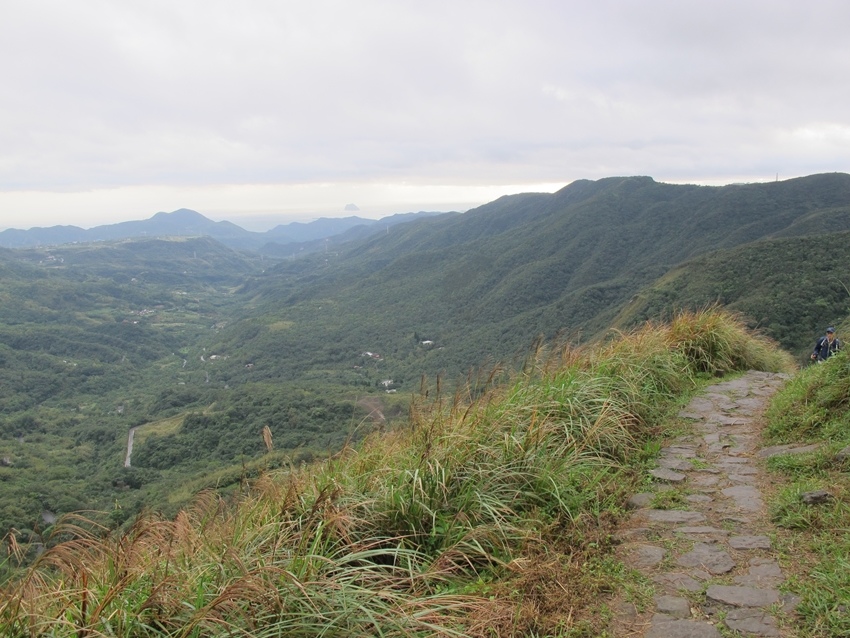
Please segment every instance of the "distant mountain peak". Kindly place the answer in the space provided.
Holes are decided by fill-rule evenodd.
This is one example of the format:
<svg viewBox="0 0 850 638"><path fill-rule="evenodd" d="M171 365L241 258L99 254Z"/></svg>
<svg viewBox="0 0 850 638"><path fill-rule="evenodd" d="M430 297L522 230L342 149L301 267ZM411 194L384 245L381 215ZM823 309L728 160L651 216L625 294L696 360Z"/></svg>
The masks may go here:
<svg viewBox="0 0 850 638"><path fill-rule="evenodd" d="M185 208L181 208L171 212L158 212L150 219L159 220L167 219L181 221L210 221L209 219L196 211Z"/></svg>
<svg viewBox="0 0 850 638"><path fill-rule="evenodd" d="M148 219L114 223L95 227L87 230L73 226L55 226L47 228L33 228L28 230L8 229L0 232L0 247L14 248L44 245L58 245L74 242L106 241L138 237L207 236L232 248L243 250L263 250L270 245L304 244L299 249L309 251L316 248L309 243L335 236L344 241L353 237L345 234L360 225L368 235L367 227L378 228L378 221L354 216L339 218L319 218L308 223L292 222L262 233L248 231L229 221L214 221L191 209L181 208L170 212L160 211ZM383 219L380 228L430 214L424 213L412 213Z"/></svg>

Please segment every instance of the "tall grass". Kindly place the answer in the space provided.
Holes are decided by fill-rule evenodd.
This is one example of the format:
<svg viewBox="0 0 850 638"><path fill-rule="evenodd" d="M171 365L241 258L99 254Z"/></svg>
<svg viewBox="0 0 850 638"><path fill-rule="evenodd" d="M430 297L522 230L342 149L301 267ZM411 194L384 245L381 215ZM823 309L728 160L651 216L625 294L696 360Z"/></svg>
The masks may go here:
<svg viewBox="0 0 850 638"><path fill-rule="evenodd" d="M775 525L791 531L776 535L781 548L788 556L806 556L806 561L790 560L788 567L793 574L788 587L802 598L795 615L797 634L805 637L850 636L850 540L850 462L838 452L850 448L850 359L846 345L844 350L821 364L814 364L801 371L776 395L767 412L767 437L774 443L820 443L820 449L808 454L782 455L771 458L767 464L773 475L774 492L769 499L770 512ZM802 493L823 489L833 496L828 502L815 506L807 505L801 500ZM850 327L850 321L845 321L839 328L839 334L846 334Z"/></svg>
<svg viewBox="0 0 850 638"><path fill-rule="evenodd" d="M50 546L32 565L5 586L0 603L0 633L5 636L378 636L523 635L571 630L591 597L580 589L611 587L588 566L600 563L605 547L592 530L619 508L650 438L662 434L663 417L703 376L748 368L777 369L788 363L768 342L745 330L736 318L717 309L680 316L669 325L650 325L582 350L563 345L536 349L525 367L504 382L462 386L450 397L438 388L412 402L408 427L372 437L322 463L263 476L232 503L208 491L171 521L147 513L122 535L109 535L71 521L56 528L73 539ZM558 605L546 590L549 582L558 584Z"/></svg>

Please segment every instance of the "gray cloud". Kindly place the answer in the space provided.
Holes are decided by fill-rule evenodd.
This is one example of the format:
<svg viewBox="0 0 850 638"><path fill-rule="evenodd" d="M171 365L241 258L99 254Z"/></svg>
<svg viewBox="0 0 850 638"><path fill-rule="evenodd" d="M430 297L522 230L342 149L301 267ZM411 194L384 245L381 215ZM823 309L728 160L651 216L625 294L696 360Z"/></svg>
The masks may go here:
<svg viewBox="0 0 850 638"><path fill-rule="evenodd" d="M5 7L0 29L0 68L5 86L0 98L0 193L18 191L70 192L150 185L195 187L226 184L395 183L479 185L560 182L618 174L646 174L673 181L721 181L850 169L850 93L849 3L839 2L750 1L701 3L666 0L581 2L343 2L159 2L34 0Z"/></svg>

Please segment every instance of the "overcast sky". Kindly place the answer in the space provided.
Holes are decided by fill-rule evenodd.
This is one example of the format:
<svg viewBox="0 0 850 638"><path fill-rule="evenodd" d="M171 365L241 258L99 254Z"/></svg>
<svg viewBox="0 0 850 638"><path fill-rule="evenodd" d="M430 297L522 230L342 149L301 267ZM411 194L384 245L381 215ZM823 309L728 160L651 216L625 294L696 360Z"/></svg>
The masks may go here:
<svg viewBox="0 0 850 638"><path fill-rule="evenodd" d="M364 217L419 210L462 210L517 191L553 191L576 179L648 174L659 181L719 184L784 179L821 172L850 172L850 2L781 0L476 1L188 0L0 0L0 228L71 224L84 227L139 218L184 207L258 231L288 221L343 214L345 204L356 204Z"/></svg>

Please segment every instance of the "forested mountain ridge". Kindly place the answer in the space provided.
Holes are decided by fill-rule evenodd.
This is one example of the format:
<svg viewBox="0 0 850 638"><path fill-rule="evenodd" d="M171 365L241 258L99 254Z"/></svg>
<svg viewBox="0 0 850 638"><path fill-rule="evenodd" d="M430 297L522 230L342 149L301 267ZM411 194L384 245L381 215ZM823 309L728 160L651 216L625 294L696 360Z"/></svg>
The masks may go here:
<svg viewBox="0 0 850 638"><path fill-rule="evenodd" d="M387 354L388 377L412 380L423 372L458 374L489 359L502 360L524 351L539 334L550 338L560 332L587 339L606 331L628 300L680 263L708 253L771 238L801 236L850 229L850 175L823 174L781 182L714 187L662 184L644 176L574 182L557 193L508 196L460 215L404 225L334 252L279 264L244 288L262 314L288 326L271 334L255 320L248 320L251 337L236 323L221 337L253 355L261 369L268 358L292 350L327 365L356 364L354 357L364 348ZM431 341L438 347L423 351L418 341ZM309 366L295 364L294 372L302 375ZM324 340L310 338L318 331ZM824 313L811 319L822 322Z"/></svg>
<svg viewBox="0 0 850 638"><path fill-rule="evenodd" d="M350 242L337 237L326 249L298 258L274 259L231 249L207 237L150 238L0 251L0 362L0 459L10 459L0 466L0 528L37 529L40 514L111 505L110 522L118 525L145 504L176 507L198 489L238 485L243 473L258 471L258 465L323 454L375 427L390 427L393 415L401 415L423 376L456 380L468 371L525 356L534 338L562 333L581 343L602 335L611 327L668 314L676 308L721 301L741 310L791 350L799 350L836 315L842 299L843 274L844 253L821 241L826 231L837 242L850 227L850 175L830 173L776 183L710 187L660 184L645 176L576 182L556 193L507 196L463 214L420 216ZM140 426L131 468L123 468L129 427ZM690 267L703 276L697 288L677 276ZM274 437L274 454L269 456L261 433L266 426ZM790 314L781 299L801 299Z"/></svg>

